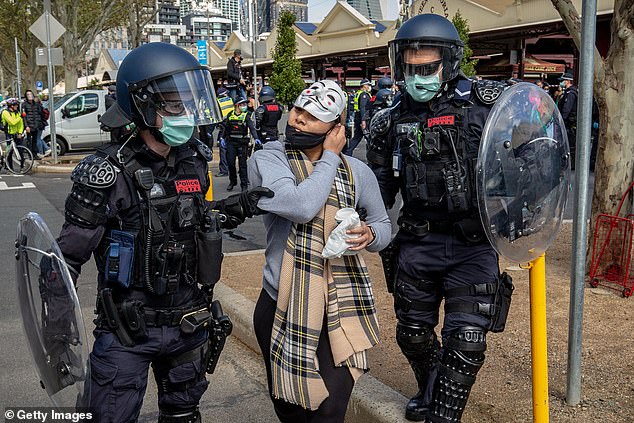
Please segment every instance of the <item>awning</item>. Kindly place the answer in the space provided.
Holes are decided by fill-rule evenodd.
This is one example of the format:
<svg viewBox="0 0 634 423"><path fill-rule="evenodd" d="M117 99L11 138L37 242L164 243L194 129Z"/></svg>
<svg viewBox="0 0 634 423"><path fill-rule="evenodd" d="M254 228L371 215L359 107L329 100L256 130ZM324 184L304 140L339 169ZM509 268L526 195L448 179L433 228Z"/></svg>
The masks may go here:
<svg viewBox="0 0 634 423"><path fill-rule="evenodd" d="M523 69L524 73L547 73L560 74L564 72L565 68L565 64L554 63L533 57L529 55L524 58ZM477 66L479 76L480 75L508 75L519 70L519 64L510 64L508 58L504 58L496 62L484 65Z"/></svg>

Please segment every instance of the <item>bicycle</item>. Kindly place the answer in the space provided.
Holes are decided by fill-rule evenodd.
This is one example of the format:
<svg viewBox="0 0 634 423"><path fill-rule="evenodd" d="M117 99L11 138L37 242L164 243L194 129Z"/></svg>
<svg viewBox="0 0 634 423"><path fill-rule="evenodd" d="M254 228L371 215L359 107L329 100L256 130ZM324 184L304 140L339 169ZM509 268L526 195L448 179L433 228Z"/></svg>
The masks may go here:
<svg viewBox="0 0 634 423"><path fill-rule="evenodd" d="M34 162L32 152L27 147L17 144L12 138L0 141L0 170L2 170L5 166L10 173L23 175L27 174L32 168Z"/></svg>

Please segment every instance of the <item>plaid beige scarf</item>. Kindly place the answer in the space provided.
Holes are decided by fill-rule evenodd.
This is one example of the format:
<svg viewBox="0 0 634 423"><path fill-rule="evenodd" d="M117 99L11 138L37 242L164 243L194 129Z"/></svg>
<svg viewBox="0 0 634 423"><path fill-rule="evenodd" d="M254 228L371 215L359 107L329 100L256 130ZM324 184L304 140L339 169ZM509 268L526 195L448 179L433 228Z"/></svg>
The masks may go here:
<svg viewBox="0 0 634 423"><path fill-rule="evenodd" d="M366 266L360 254L327 260L322 257L321 253L332 230L336 227L335 214L338 209L345 207L355 207L354 183L348 161L342 156L331 192L325 205L312 221L305 224L293 223L283 258L276 311L273 325L270 356L271 361L273 396L314 411L328 396L328 391L319 373L319 365L316 353L325 314L329 339L335 366L346 366L355 380L368 369L366 350L377 344L379 337L378 323L370 281ZM287 147L286 154L298 184L310 175L314 167L302 152Z"/></svg>

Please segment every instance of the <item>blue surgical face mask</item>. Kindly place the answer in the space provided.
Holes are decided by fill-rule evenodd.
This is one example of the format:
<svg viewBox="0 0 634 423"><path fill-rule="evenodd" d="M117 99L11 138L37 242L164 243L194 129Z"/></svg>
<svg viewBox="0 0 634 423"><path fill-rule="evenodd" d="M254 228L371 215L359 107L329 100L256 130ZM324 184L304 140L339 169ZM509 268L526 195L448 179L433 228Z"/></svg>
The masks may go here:
<svg viewBox="0 0 634 423"><path fill-rule="evenodd" d="M406 83L406 90L415 102L426 102L432 99L437 94L441 87L441 84L439 74L433 74L435 75L425 76L415 75L406 77L405 81Z"/></svg>
<svg viewBox="0 0 634 423"><path fill-rule="evenodd" d="M170 146L178 146L187 142L192 136L195 126L194 117L189 115L187 116L170 116L162 117L162 126L159 130L163 137L165 143Z"/></svg>
<svg viewBox="0 0 634 423"><path fill-rule="evenodd" d="M559 84L561 88L566 88L565 82L563 81L562 80Z"/></svg>
<svg viewBox="0 0 634 423"><path fill-rule="evenodd" d="M242 112L246 112L248 107L246 106L240 106L241 113Z"/></svg>

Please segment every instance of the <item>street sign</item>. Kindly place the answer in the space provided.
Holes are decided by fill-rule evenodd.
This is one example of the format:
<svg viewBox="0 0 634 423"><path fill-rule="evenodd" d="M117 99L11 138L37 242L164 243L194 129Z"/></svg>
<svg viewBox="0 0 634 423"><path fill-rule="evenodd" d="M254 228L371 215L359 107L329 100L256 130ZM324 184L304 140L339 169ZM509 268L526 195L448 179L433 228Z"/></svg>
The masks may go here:
<svg viewBox="0 0 634 423"><path fill-rule="evenodd" d="M43 85L42 81L36 81L36 90L38 91L42 91L43 89Z"/></svg>
<svg viewBox="0 0 634 423"><path fill-rule="evenodd" d="M46 48L36 48L36 65L41 66L48 66L48 53ZM63 52L62 48L51 48L51 60L53 66L63 66Z"/></svg>
<svg viewBox="0 0 634 423"><path fill-rule="evenodd" d="M207 57L207 44L206 40L198 40L197 43L198 60L201 65L207 65L208 62Z"/></svg>
<svg viewBox="0 0 634 423"><path fill-rule="evenodd" d="M42 14L29 28L30 32L32 32L41 42L45 44L47 43L46 30L46 23L45 14ZM63 35L66 30L64 26L60 23L51 15L49 15L50 27L50 42L52 45L56 41Z"/></svg>

